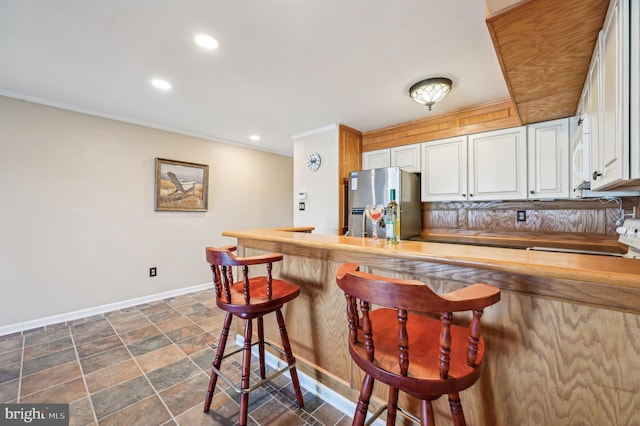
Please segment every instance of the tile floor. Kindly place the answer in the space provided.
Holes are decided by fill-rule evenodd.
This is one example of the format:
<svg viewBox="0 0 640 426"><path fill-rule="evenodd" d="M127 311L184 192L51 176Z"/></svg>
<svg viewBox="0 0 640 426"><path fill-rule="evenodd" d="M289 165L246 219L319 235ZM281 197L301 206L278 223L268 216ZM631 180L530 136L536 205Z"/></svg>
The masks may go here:
<svg viewBox="0 0 640 426"><path fill-rule="evenodd" d="M209 290L137 306L64 324L59 324L13 336L0 336L0 403L70 403L70 425L189 425L237 425L240 398L221 380L217 381L224 389L217 388L210 412L203 413L202 408L212 361L224 315L215 305L215 299ZM305 409L298 409L289 379L281 376L250 394L249 420L251 425L349 425L352 419L314 395L304 390ZM239 381L241 353L223 362L223 371ZM228 349L234 347L230 341Z"/></svg>

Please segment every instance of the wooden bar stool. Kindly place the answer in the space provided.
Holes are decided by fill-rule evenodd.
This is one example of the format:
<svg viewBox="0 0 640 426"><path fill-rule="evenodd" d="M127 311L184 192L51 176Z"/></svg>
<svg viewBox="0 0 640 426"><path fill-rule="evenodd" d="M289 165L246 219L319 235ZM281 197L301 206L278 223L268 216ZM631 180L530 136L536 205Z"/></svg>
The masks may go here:
<svg viewBox="0 0 640 426"><path fill-rule="evenodd" d="M365 373L360 395L352 425L364 425L375 379L389 385L388 404L379 409L367 423L371 423L387 409L387 425L394 425L397 411L423 425L435 425L431 402L447 393L455 425L466 425L459 393L476 382L482 372L485 353L485 344L481 334L480 321L484 308L499 301L500 289L484 284L476 284L450 293L437 295L426 285L419 281L387 278L358 271L358 265L350 263L341 265L337 272L337 284L345 292L349 330L349 351L354 361ZM397 406L399 390L421 400L421 420ZM473 311L469 328L452 324L453 312ZM440 313L440 320L425 314ZM374 304L380 308L371 309Z"/></svg>
<svg viewBox="0 0 640 426"><path fill-rule="evenodd" d="M212 371L204 406L204 412L209 411L218 376L222 378L233 390L241 394L239 424L243 426L247 423L249 393L282 373L289 371L299 407L303 408L304 404L294 360L281 309L284 304L296 298L299 294L299 286L271 277L272 263L283 260L283 255L278 253L248 257L237 257L232 253L237 247L226 247L220 248L206 247L206 259L211 266L215 286L217 306L226 313L216 355L212 365ZM233 315L245 320L244 339L244 347L224 355L225 348ZM222 359L243 351L241 383L239 387L226 377L220 370ZM264 341L263 316L270 313L275 313L284 350ZM265 344L284 355L288 365L265 377ZM261 381L250 385L251 346L258 344ZM249 265L266 265L266 276L249 277ZM234 282L232 266L242 267L242 281ZM258 341L252 344L252 327L253 319L257 319L258 333Z"/></svg>

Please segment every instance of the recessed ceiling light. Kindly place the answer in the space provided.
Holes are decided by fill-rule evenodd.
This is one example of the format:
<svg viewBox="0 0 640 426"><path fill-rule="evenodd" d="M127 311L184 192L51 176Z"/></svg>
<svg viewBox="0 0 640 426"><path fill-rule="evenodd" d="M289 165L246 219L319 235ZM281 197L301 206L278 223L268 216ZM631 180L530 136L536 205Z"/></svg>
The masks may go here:
<svg viewBox="0 0 640 426"><path fill-rule="evenodd" d="M255 141L259 141L261 136L253 134L255 135L249 135L250 140Z"/></svg>
<svg viewBox="0 0 640 426"><path fill-rule="evenodd" d="M196 43L200 46L207 49L215 49L219 46L219 42L216 39L209 35L205 34L200 34L195 37L195 39Z"/></svg>
<svg viewBox="0 0 640 426"><path fill-rule="evenodd" d="M172 86L168 81L161 79L151 79L151 84L155 87L162 90L169 90L173 87Z"/></svg>

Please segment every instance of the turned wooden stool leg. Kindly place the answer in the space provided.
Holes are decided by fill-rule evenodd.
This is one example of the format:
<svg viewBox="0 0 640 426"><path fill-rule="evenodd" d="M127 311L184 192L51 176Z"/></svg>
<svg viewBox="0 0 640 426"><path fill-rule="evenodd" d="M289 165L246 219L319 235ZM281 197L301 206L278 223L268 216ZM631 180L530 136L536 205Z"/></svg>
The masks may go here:
<svg viewBox="0 0 640 426"><path fill-rule="evenodd" d="M242 375L240 388L244 391L250 387L251 344L252 332L252 320L248 319L245 323L244 344L242 354L243 352L242 363ZM244 426L247 424L249 397L249 392L242 392L240 398L240 408L239 425Z"/></svg>
<svg viewBox="0 0 640 426"><path fill-rule="evenodd" d="M459 393L452 393L448 395L450 407L452 414L455 426L466 426L466 422L465 420L461 402L459 397Z"/></svg>
<svg viewBox="0 0 640 426"><path fill-rule="evenodd" d="M422 400L421 405L421 426L435 426L435 422L433 410L432 406L431 401L426 400Z"/></svg>
<svg viewBox="0 0 640 426"><path fill-rule="evenodd" d="M258 345L259 353L260 375L261 379L265 379L266 375L265 366L265 351L264 336L263 317L261 316L257 318L258 332L258 340L259 338Z"/></svg>
<svg viewBox="0 0 640 426"><path fill-rule="evenodd" d="M283 347L288 365L291 365L295 363L295 359L293 355L284 320L281 310L277 308L276 313L275 311L280 333ZM304 408L304 403L296 368L295 366L289 370L297 401L299 407Z"/></svg>
<svg viewBox="0 0 640 426"><path fill-rule="evenodd" d="M363 381L360 394L352 424L354 426L360 426L364 425L366 419L369 403L370 398L372 393L374 381L373 377L367 374L364 378Z"/></svg>
<svg viewBox="0 0 640 426"><path fill-rule="evenodd" d="M397 408L398 397L399 391L397 388L389 387L389 393L387 409L387 417L386 426L395 425Z"/></svg>
<svg viewBox="0 0 640 426"><path fill-rule="evenodd" d="M227 312L224 322L220 337L216 354L213 364L219 370L222 361L232 319L232 314ZM214 369L212 370L208 390L205 399L204 412L208 412L211 404L218 376Z"/></svg>

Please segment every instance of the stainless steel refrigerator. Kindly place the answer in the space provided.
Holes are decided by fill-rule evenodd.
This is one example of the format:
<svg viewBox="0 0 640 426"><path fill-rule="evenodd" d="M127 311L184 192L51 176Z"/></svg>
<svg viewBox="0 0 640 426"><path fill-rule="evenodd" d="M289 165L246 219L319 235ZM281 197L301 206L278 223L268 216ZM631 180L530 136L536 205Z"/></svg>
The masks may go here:
<svg viewBox="0 0 640 426"><path fill-rule="evenodd" d="M396 201L399 205L400 233L400 239L408 239L421 234L422 224L422 213L420 197L420 181L416 174L404 171L397 167L384 168L355 171L350 173L348 197L348 235L372 237L372 222L365 216L365 206L381 204L386 207L390 200L391 189L395 189ZM378 224L378 237L383 240L386 234L384 221L384 217Z"/></svg>

